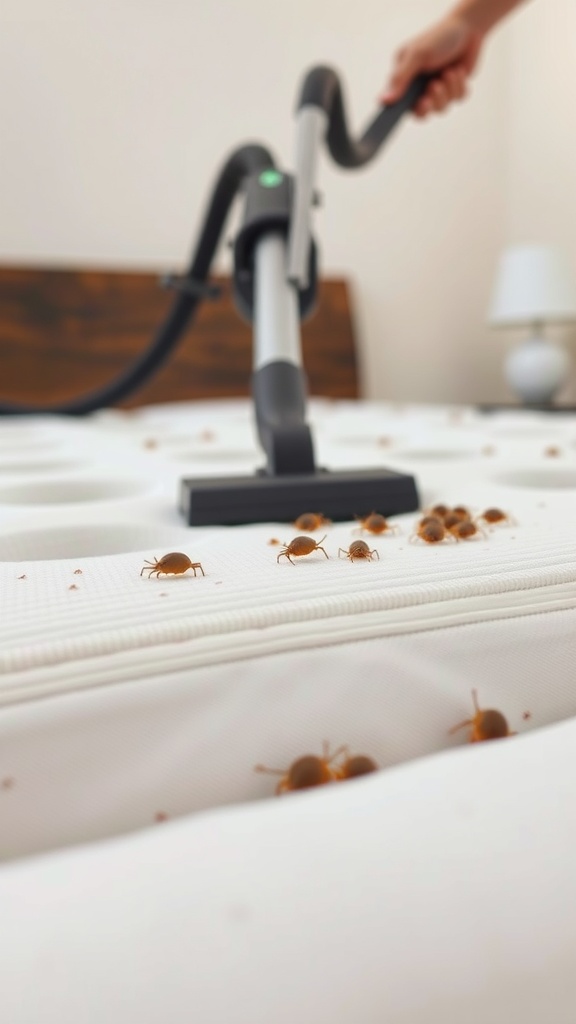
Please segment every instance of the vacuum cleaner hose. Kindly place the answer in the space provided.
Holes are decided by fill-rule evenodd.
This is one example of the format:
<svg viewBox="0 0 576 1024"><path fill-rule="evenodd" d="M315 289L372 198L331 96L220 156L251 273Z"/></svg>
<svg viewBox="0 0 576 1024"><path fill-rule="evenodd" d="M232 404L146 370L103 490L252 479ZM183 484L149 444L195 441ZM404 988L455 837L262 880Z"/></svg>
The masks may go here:
<svg viewBox="0 0 576 1024"><path fill-rule="evenodd" d="M326 140L329 151L335 162L344 168L357 168L370 161L405 113L412 108L427 87L429 76L423 75L417 76L399 101L383 108L357 141L349 134L341 84L338 74L331 67L319 66L312 69L306 76L303 83L298 104L298 110L308 106L318 107L326 113L328 120Z"/></svg>
<svg viewBox="0 0 576 1024"><path fill-rule="evenodd" d="M117 378L108 384L82 397L51 407L38 407L15 403L0 403L0 415L60 414L80 416L117 403L145 383L165 362L175 348L187 327L201 299L201 294L181 292L177 296L167 316L147 350ZM268 150L259 145L246 145L233 152L224 165L213 190L195 251L183 278L183 285L188 280L195 286L206 281L229 211L244 179L249 175L276 165Z"/></svg>

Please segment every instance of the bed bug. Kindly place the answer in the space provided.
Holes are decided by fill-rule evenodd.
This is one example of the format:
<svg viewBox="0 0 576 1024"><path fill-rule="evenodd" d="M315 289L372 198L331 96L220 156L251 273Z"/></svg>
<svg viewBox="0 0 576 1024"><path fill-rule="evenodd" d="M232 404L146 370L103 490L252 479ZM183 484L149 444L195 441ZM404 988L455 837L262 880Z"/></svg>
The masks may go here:
<svg viewBox="0 0 576 1024"><path fill-rule="evenodd" d="M279 539L275 538L270 538L268 541L268 545L272 546L276 546L280 544L280 543Z"/></svg>
<svg viewBox="0 0 576 1024"><path fill-rule="evenodd" d="M443 523L446 529L451 531L455 526L463 521L460 516L456 513L451 510L443 517Z"/></svg>
<svg viewBox="0 0 576 1024"><path fill-rule="evenodd" d="M297 518L292 525L297 529L305 531L306 533L313 532L322 526L331 524L331 520L327 518L321 513L312 513L304 513Z"/></svg>
<svg viewBox="0 0 576 1024"><path fill-rule="evenodd" d="M481 710L478 704L477 690L473 689L472 696L475 713L472 719L463 721L449 730L449 735L465 727L470 725L470 742L481 742L515 735L509 728L507 720L500 711L492 709Z"/></svg>
<svg viewBox="0 0 576 1024"><path fill-rule="evenodd" d="M427 514L443 520L446 515L451 511L449 507L444 504L436 504L436 505L427 510L426 509Z"/></svg>
<svg viewBox="0 0 576 1024"><path fill-rule="evenodd" d="M337 769L339 779L344 780L358 777L378 770L378 766L373 759L365 755L354 755L352 756L347 756L343 763Z"/></svg>
<svg viewBox="0 0 576 1024"><path fill-rule="evenodd" d="M486 536L485 532L475 523L471 520L459 520L449 528L451 535L455 537L458 540L469 540L480 535L485 538Z"/></svg>
<svg viewBox="0 0 576 1024"><path fill-rule="evenodd" d="M355 517L360 524L359 528L360 532L364 530L373 534L377 535L385 533L398 531L398 527L389 523L383 515L372 511L368 516L362 517Z"/></svg>
<svg viewBox="0 0 576 1024"><path fill-rule="evenodd" d="M370 550L368 544L362 540L356 540L350 544L348 549L338 548L338 557L340 557L340 552L343 552L351 561L363 559L371 561L373 556L379 559L379 554L376 549Z"/></svg>
<svg viewBox="0 0 576 1024"><path fill-rule="evenodd" d="M307 555L317 550L321 550L328 560L329 557L321 545L326 538L326 534L318 543L313 538L306 536L299 536L295 538L288 544L284 543L284 547L277 557L277 563L283 555L293 564L291 556L298 557Z"/></svg>
<svg viewBox="0 0 576 1024"><path fill-rule="evenodd" d="M552 445L546 448L544 452L545 457L558 457L561 455L561 451L559 447Z"/></svg>
<svg viewBox="0 0 576 1024"><path fill-rule="evenodd" d="M416 532L411 536L410 541L414 542L419 539L429 544L440 543L451 536L440 519L431 518L428 522L423 525L419 523L416 528Z"/></svg>
<svg viewBox="0 0 576 1024"><path fill-rule="evenodd" d="M450 510L450 513L457 516L460 520L471 519L472 517L470 510L464 506L457 505Z"/></svg>
<svg viewBox="0 0 576 1024"><path fill-rule="evenodd" d="M505 523L512 524L513 520L509 514L496 507L492 507L485 510L477 519L485 521L488 525L493 525Z"/></svg>
<svg viewBox="0 0 576 1024"><path fill-rule="evenodd" d="M195 577L198 568L204 577L205 573L200 562L193 563L187 555L180 552L171 552L163 556L159 561L156 557L152 563L145 559L146 564L141 568L140 576L144 571L149 570L148 575L149 580L155 573L159 579L160 574L167 575L177 575L185 573L190 567L194 572Z"/></svg>
<svg viewBox="0 0 576 1024"><path fill-rule="evenodd" d="M419 520L418 525L419 527L423 527L433 522L438 522L442 523L443 521L439 516L431 514L427 514Z"/></svg>
<svg viewBox="0 0 576 1024"><path fill-rule="evenodd" d="M279 775L280 780L276 788L276 794L281 795L285 793L314 787L336 781L340 778L339 769L332 766L332 762L348 749L341 746L330 756L328 744L324 743L322 756L308 754L296 759L288 769L271 769L259 764L255 766L255 771L268 774Z"/></svg>

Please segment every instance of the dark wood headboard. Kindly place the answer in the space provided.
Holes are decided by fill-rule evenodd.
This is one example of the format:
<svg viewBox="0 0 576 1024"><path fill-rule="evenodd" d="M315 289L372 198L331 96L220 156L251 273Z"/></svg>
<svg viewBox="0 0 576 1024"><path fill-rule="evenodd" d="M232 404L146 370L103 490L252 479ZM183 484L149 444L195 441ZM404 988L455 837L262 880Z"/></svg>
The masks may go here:
<svg viewBox="0 0 576 1024"><path fill-rule="evenodd" d="M159 287L157 274L94 270L72 270L0 266L0 400L50 404L90 391L116 377L149 343L173 301L172 294ZM223 290L220 299L204 302L174 354L153 380L122 405L129 407L156 402L248 395L251 369L251 330L238 316L232 301L230 279L215 278ZM302 328L304 360L311 394L340 398L358 398L355 334L348 284L344 279L333 279L320 282L318 309Z"/></svg>

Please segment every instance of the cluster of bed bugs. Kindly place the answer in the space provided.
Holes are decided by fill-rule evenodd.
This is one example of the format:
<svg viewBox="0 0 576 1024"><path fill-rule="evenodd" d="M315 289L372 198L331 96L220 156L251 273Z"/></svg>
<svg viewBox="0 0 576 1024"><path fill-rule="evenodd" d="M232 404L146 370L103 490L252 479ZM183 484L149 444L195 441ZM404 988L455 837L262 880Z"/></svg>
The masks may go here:
<svg viewBox="0 0 576 1024"><path fill-rule="evenodd" d="M480 536L486 536L482 524L492 526L513 521L509 514L496 507L489 508L476 517L464 505L450 506L438 504L430 508L417 524L410 541L420 540L428 544L435 544L450 540L461 541ZM147 571L149 580L154 575L158 578L162 575L181 575L192 569L195 577L198 569L203 577L205 573L201 563L192 561L189 556L181 552L170 552L159 559L155 557L153 561L146 560L140 572L141 577ZM283 557L293 565L293 559L306 556L319 551L329 560L329 556L322 544L326 539L326 534L318 541L309 535L299 534L288 543L284 542L277 556L277 564ZM398 527L390 522L381 514L374 511L363 517L357 516L357 531L379 536L398 531ZM344 557L352 562L360 560L369 561L380 558L378 551L370 548L366 541L360 539L352 542L348 548L338 547L338 557ZM308 512L299 516L292 524L299 529L306 529L309 533L332 522L320 512ZM280 541L276 538L270 538L268 545L279 545Z"/></svg>
<svg viewBox="0 0 576 1024"><path fill-rule="evenodd" d="M418 522L414 533L410 539L414 541L420 540L429 544L434 544L452 540L460 541L480 537L487 537L482 525L491 526L513 522L509 514L496 507L489 508L476 517L467 507L460 505L452 507L442 504L437 504L428 510L424 516Z"/></svg>
<svg viewBox="0 0 576 1024"><path fill-rule="evenodd" d="M322 546L326 535L317 543L311 536L299 535L288 543L284 542L282 551L277 555L277 563L283 556L293 564L292 558L305 556L319 550L328 558L328 554ZM376 512L371 512L368 516L360 517L356 516L356 520L359 524L358 531L364 531L377 535L399 531L398 527L392 524L382 515ZM342 554L351 561L360 560L372 561L374 557L379 559L379 553L362 540L358 540L351 543L347 549L338 548L338 558ZM327 519L322 513L303 513L292 524L297 528L313 532L322 525L330 524L331 520ZM275 537L267 543L276 543Z"/></svg>
<svg viewBox="0 0 576 1024"><path fill-rule="evenodd" d="M334 782L344 781L378 771L379 767L374 759L364 754L350 755L348 746L342 746L330 755L328 744L324 741L322 755L306 754L294 760L287 768L279 769L267 767L261 764L256 765L254 771L279 776L279 780L275 791L277 796L308 789ZM510 729L507 719L498 709L480 709L477 692L474 688L472 694L474 713L472 717L452 727L447 734L451 735L463 728L469 728L469 743L485 742L517 735ZM530 712L525 712L523 716L526 720L531 717Z"/></svg>
<svg viewBox="0 0 576 1024"><path fill-rule="evenodd" d="M274 769L259 765L255 765L255 771L280 776L280 780L276 788L277 795L315 787L320 785L354 778L379 770L376 762L366 755L350 755L347 745L340 747L331 755L328 744L324 743L322 756L308 754L298 758L286 769Z"/></svg>

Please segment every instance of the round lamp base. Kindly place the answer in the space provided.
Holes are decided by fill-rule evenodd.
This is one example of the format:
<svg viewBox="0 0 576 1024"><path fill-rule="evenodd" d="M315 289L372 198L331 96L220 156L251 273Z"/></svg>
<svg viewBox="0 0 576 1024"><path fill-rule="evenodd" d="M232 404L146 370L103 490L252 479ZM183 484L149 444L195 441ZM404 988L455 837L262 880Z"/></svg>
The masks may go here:
<svg viewBox="0 0 576 1024"><path fill-rule="evenodd" d="M541 336L537 335L528 338L510 352L505 362L505 377L511 389L525 404L543 404L551 402L556 394L566 382L570 367L570 358L565 350Z"/></svg>

